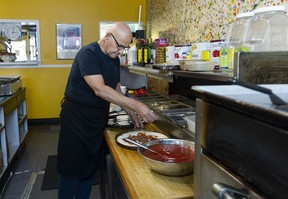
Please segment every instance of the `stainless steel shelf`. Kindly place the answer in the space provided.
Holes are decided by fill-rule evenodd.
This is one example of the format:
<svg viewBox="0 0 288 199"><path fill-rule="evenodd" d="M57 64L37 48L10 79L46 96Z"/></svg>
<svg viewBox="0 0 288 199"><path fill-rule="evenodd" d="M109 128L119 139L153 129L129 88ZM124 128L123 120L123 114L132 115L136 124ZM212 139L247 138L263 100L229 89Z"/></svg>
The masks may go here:
<svg viewBox="0 0 288 199"><path fill-rule="evenodd" d="M226 82L228 79L234 76L234 71L229 70L225 71L203 71L199 72L179 70L173 70L169 71L157 69L153 69L149 67L144 67L128 65L125 65L131 73L134 73L162 80L167 80L165 81L173 82L173 76L177 78L177 76L182 77L188 77L202 79L213 80Z"/></svg>
<svg viewBox="0 0 288 199"><path fill-rule="evenodd" d="M128 69L130 72L142 75L146 75L146 76L162 80L167 80L165 81L173 82L173 72L171 71L166 71L157 69L153 69L146 67L133 66L129 66Z"/></svg>
<svg viewBox="0 0 288 199"><path fill-rule="evenodd" d="M226 82L229 78L233 77L233 71L209 71L197 72L189 71L179 70L175 70L174 69L173 74L176 78L177 76L188 77L201 79L214 80Z"/></svg>

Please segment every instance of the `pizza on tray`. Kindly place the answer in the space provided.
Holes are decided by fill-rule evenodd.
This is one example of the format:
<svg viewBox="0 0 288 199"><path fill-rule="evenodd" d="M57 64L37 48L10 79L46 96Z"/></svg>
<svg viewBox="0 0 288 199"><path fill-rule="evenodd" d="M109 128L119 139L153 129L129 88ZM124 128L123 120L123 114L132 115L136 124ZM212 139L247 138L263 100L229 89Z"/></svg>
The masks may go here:
<svg viewBox="0 0 288 199"><path fill-rule="evenodd" d="M142 144L148 141L156 139L169 138L165 134L157 132L145 131L135 131L131 132L128 132L119 134L116 138L117 143L121 146L129 148L136 149L137 147L137 146L124 140L124 138L127 138Z"/></svg>

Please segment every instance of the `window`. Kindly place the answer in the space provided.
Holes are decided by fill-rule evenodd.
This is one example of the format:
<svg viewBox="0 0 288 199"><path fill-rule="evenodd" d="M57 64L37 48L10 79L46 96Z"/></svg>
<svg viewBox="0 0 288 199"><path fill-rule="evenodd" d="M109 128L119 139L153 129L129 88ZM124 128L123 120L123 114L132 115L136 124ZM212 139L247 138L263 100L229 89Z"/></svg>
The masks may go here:
<svg viewBox="0 0 288 199"><path fill-rule="evenodd" d="M104 21L103 23L103 21L99 23L100 35L99 33L100 38L104 37L107 32L108 28L113 24L116 22L106 22ZM126 23L130 28L132 33L133 32L137 32L135 31L139 29L138 26L138 22L123 22ZM140 26L144 26L143 25L142 21Z"/></svg>
<svg viewBox="0 0 288 199"><path fill-rule="evenodd" d="M19 64L38 64L40 61L40 49L39 40L40 42L39 35L40 31L39 30L39 20L0 20L0 65Z"/></svg>

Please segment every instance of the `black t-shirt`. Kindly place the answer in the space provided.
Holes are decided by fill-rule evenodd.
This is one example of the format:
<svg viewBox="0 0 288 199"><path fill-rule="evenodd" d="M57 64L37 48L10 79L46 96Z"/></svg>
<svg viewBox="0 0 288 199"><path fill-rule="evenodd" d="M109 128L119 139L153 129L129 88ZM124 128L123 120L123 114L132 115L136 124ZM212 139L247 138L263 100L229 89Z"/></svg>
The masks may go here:
<svg viewBox="0 0 288 199"><path fill-rule="evenodd" d="M76 56L71 69L66 88L65 92L65 96L68 100L81 105L92 107L103 108L107 109L110 103L95 95L94 91L90 88L84 79L84 76L100 74L102 75L105 83L105 85L109 86L114 89L115 89L120 80L120 65L119 58L114 59L110 57L103 53L98 43L94 42L90 44L81 48Z"/></svg>

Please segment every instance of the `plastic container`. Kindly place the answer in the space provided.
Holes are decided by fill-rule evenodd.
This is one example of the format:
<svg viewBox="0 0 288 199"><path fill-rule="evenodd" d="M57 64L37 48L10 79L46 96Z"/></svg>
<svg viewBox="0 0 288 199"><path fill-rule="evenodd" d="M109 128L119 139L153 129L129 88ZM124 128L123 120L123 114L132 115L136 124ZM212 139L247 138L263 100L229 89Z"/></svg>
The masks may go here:
<svg viewBox="0 0 288 199"><path fill-rule="evenodd" d="M155 63L158 64L165 63L166 61L166 48L164 47L157 47L155 50Z"/></svg>
<svg viewBox="0 0 288 199"><path fill-rule="evenodd" d="M214 61L209 61L187 60L179 60L180 70L198 71L209 71L214 70L214 69L216 62Z"/></svg>
<svg viewBox="0 0 288 199"><path fill-rule="evenodd" d="M158 47L162 47L169 46L168 38L157 38L159 39L155 39L155 46Z"/></svg>
<svg viewBox="0 0 288 199"><path fill-rule="evenodd" d="M237 17L235 21L229 25L228 31L226 34L226 38L223 46L220 50L220 59L219 64L220 68L226 68L233 69L234 56L234 52L243 51L247 51L247 49L243 48L243 45L246 37L249 24L254 14L253 12L244 12L246 13L241 13L237 15Z"/></svg>
<svg viewBox="0 0 288 199"><path fill-rule="evenodd" d="M209 53L210 49L210 42L200 42L196 43L193 43L192 46L192 60L204 60L206 61L210 59ZM208 56L207 54L208 52Z"/></svg>
<svg viewBox="0 0 288 199"><path fill-rule="evenodd" d="M221 40L223 39L219 40L211 40L210 43L210 61L215 62L215 67L217 67L218 69L220 62L219 64L220 60L220 51L224 44L225 39Z"/></svg>
<svg viewBox="0 0 288 199"><path fill-rule="evenodd" d="M247 34L248 28L253 16L254 16L254 12L247 12L243 13L239 13L235 22L231 28L231 35L227 35L229 36L229 43L231 46L238 47L242 47L242 46L245 41Z"/></svg>
<svg viewBox="0 0 288 199"><path fill-rule="evenodd" d="M180 60L187 59L189 51L190 53L191 51L191 45L187 45L189 44L185 45L176 45L175 48L174 52L175 60ZM186 54L186 59L184 56L184 59L182 55L184 55L185 56Z"/></svg>
<svg viewBox="0 0 288 199"><path fill-rule="evenodd" d="M196 115L190 115L192 116L187 116L182 118L187 122L188 130L194 134L195 134L195 125Z"/></svg>
<svg viewBox="0 0 288 199"><path fill-rule="evenodd" d="M254 11L255 14L251 21L247 34L245 41L244 46L247 47L248 51L256 52L267 51L288 51L288 17L285 13L285 6L271 6L269 7L263 7L259 8Z"/></svg>

